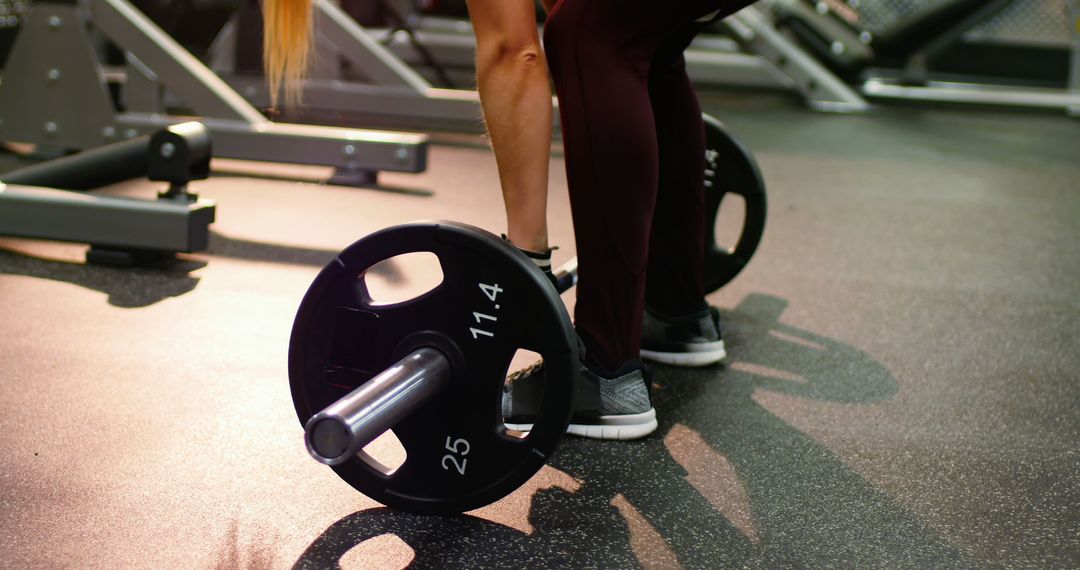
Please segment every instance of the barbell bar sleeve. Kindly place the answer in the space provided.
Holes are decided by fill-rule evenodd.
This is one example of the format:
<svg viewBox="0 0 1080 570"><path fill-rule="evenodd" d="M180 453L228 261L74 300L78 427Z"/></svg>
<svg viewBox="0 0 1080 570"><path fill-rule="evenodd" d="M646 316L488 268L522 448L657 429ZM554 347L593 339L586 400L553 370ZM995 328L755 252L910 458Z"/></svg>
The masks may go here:
<svg viewBox="0 0 1080 570"><path fill-rule="evenodd" d="M560 294L568 290L576 285L578 276L578 264L577 259L575 256L561 266L554 272L557 283L557 289Z"/></svg>
<svg viewBox="0 0 1080 570"><path fill-rule="evenodd" d="M438 349L423 347L411 353L309 419L305 426L305 443L309 452L317 461L329 465L338 465L345 462L372 441L412 413L445 387L451 379L451 367L449 359Z"/></svg>

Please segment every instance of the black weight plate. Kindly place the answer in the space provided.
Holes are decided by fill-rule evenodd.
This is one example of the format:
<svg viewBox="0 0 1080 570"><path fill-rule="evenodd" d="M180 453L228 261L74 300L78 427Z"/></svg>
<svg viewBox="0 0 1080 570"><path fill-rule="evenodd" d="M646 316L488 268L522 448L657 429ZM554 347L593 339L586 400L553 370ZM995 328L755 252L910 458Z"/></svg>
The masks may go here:
<svg viewBox="0 0 1080 570"><path fill-rule="evenodd" d="M716 291L736 276L747 263L759 245L764 229L766 214L766 196L764 183L757 164L749 150L733 137L719 121L708 115L703 115L706 132L705 208L706 223L704 276L706 293ZM714 230L724 197L729 193L741 196L745 202L745 212L743 224L737 243L730 249L722 247L716 243Z"/></svg>
<svg viewBox="0 0 1080 570"><path fill-rule="evenodd" d="M334 468L340 477L367 496L392 507L423 513L457 513L489 504L518 488L542 466L567 428L578 358L572 325L562 302L533 263L509 243L478 228L450 222L424 222L392 227L375 233L346 248L315 278L298 311L290 341L289 370L293 401L301 424L414 349L417 339L437 337L450 342L460 354L448 386L392 428L408 456L393 473L385 473L383 467L363 453ZM549 378L538 420L526 439L507 435L500 416L501 391L511 359L519 347L542 355ZM362 275L378 262L411 252L432 252L439 258L444 280L434 289L414 299L390 305L376 305L368 295Z"/></svg>

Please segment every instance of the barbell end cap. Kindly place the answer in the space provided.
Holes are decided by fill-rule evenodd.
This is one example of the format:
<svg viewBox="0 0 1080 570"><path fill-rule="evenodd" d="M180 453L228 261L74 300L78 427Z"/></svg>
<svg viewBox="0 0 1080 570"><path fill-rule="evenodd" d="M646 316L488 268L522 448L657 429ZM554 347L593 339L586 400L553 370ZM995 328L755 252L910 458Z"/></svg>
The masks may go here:
<svg viewBox="0 0 1080 570"><path fill-rule="evenodd" d="M355 443L346 424L341 419L330 416L324 416L316 415L310 419L305 430L305 444L310 455L321 463L333 466L342 464L351 456L355 454L357 450L350 448Z"/></svg>

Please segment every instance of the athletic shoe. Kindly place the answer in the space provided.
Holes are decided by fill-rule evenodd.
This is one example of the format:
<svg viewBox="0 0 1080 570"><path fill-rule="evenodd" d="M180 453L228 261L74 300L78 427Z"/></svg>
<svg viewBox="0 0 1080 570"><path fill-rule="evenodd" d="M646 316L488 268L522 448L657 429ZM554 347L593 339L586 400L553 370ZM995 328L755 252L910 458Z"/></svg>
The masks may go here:
<svg viewBox="0 0 1080 570"><path fill-rule="evenodd" d="M711 365L720 361L727 357L719 323L719 314L716 308L708 307L697 313L680 317L664 315L646 308L644 315L641 355L643 359L659 362L671 365L690 367Z"/></svg>
<svg viewBox="0 0 1080 570"><path fill-rule="evenodd" d="M653 432L657 427L656 415L649 395L647 371L639 360L628 364L609 378L596 373L582 364L577 380L579 384L574 403L574 412L567 433L594 439L613 440L628 440L641 438ZM508 429L526 432L530 430L541 401L544 381L543 361L510 375L504 387L502 406L504 421Z"/></svg>

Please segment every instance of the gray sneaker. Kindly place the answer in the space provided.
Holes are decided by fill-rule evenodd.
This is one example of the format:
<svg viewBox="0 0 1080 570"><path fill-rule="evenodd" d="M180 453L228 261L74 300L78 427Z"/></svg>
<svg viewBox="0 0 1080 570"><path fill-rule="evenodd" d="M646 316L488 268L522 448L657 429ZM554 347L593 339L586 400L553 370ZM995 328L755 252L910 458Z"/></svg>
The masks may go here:
<svg viewBox="0 0 1080 570"><path fill-rule="evenodd" d="M709 307L696 314L679 317L664 315L646 308L644 313L641 358L676 366L693 367L710 365L721 361L727 356L719 324L719 314L716 308Z"/></svg>
<svg viewBox="0 0 1080 570"><path fill-rule="evenodd" d="M653 432L657 427L656 415L649 395L647 371L641 362L631 362L607 379L582 365L578 377L578 388L575 395L574 412L567 433L589 438L609 440L628 440L641 438ZM526 432L530 430L541 401L544 382L543 361L510 375L504 387L502 409L506 428Z"/></svg>

